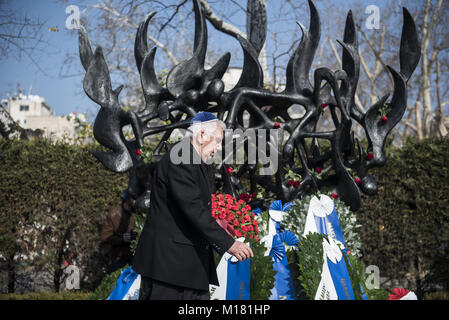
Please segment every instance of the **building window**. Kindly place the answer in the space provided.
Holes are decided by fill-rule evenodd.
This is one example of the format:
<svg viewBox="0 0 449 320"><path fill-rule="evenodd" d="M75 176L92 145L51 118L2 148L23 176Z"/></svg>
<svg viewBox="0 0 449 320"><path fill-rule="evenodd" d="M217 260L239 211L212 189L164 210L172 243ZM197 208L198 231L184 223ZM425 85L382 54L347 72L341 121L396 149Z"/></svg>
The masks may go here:
<svg viewBox="0 0 449 320"><path fill-rule="evenodd" d="M20 111L29 111L29 106L27 105L20 105Z"/></svg>

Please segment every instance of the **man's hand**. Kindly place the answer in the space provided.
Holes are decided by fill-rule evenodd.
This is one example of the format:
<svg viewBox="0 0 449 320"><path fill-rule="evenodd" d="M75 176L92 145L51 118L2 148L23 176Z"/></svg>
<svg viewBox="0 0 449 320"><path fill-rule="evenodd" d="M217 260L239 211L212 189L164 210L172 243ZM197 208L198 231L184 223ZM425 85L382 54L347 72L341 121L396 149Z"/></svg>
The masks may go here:
<svg viewBox="0 0 449 320"><path fill-rule="evenodd" d="M250 247L244 243L243 243L239 241L235 241L232 246L231 246L227 252L232 255L236 257L239 261L242 261L254 256L252 251Z"/></svg>

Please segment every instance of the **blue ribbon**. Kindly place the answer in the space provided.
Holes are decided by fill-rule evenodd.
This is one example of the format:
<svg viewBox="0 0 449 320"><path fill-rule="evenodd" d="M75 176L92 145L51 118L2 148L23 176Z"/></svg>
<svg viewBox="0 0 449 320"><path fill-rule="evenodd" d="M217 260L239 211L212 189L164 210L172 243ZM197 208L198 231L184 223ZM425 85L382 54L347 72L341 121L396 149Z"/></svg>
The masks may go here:
<svg viewBox="0 0 449 320"><path fill-rule="evenodd" d="M296 300L296 295L292 279L284 243L288 245L297 245L298 241L297 237L291 232L287 230L273 236L272 248L269 254L273 259L273 268L276 272L275 279L275 284L271 292L270 300Z"/></svg>
<svg viewBox="0 0 449 320"><path fill-rule="evenodd" d="M332 212L324 217L321 217L314 215L315 221L317 228L319 234L325 234L334 239L342 243L346 248L345 242L341 228L339 222L337 212L334 205L334 208ZM346 249L343 250L346 252Z"/></svg>
<svg viewBox="0 0 449 320"><path fill-rule="evenodd" d="M230 258L227 262L228 264L227 273L226 300L250 300L250 259L245 260L240 262L232 262Z"/></svg>
<svg viewBox="0 0 449 320"><path fill-rule="evenodd" d="M138 275L132 268L131 266L123 271L118 279L114 288L107 300L123 300L123 299L128 292L134 281L137 279Z"/></svg>
<svg viewBox="0 0 449 320"><path fill-rule="evenodd" d="M354 300L355 298L350 279L346 264L343 258L336 264L333 263L328 259L329 270L335 286L339 300L348 300L346 299ZM324 217L314 216L315 221L318 233L327 235L337 241L341 242L344 247L342 250L343 255L347 255L346 246L345 242L339 221L337 212L334 203L334 207L332 212ZM368 301L368 298L360 285L363 299Z"/></svg>
<svg viewBox="0 0 449 320"><path fill-rule="evenodd" d="M255 215L256 216L257 216L262 213L262 210L258 207L254 209L253 212Z"/></svg>
<svg viewBox="0 0 449 320"><path fill-rule="evenodd" d="M283 207L281 200L276 200L270 205L269 209L271 210L284 211L284 212L289 210L292 206L293 205L289 202L285 203Z"/></svg>
<svg viewBox="0 0 449 320"><path fill-rule="evenodd" d="M272 243L272 247L269 254L273 259L273 268L276 272L275 277L275 284L271 291L270 300L296 300L296 295L286 254L286 251L284 243L290 246L297 245L298 241L297 237L292 232L287 230L280 233L280 222L275 222L276 233L273 237ZM283 205L280 200L276 200L271 204L269 209L286 212L292 207L292 204L288 202Z"/></svg>
<svg viewBox="0 0 449 320"><path fill-rule="evenodd" d="M338 296L338 300L354 300L355 298L352 286L347 268L344 260L342 256L340 261L335 264L328 258L327 261L332 280Z"/></svg>

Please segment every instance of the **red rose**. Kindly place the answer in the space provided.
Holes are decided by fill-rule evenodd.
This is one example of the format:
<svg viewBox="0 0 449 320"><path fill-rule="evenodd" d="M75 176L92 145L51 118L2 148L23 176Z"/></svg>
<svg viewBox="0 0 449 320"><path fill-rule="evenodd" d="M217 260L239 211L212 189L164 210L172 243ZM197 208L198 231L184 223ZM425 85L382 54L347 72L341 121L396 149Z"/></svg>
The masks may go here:
<svg viewBox="0 0 449 320"><path fill-rule="evenodd" d="M254 220L253 223L254 226L257 226L258 225L258 221L256 220Z"/></svg>
<svg viewBox="0 0 449 320"><path fill-rule="evenodd" d="M320 167L318 167L314 170L318 173L321 173L322 172L322 168Z"/></svg>
<svg viewBox="0 0 449 320"><path fill-rule="evenodd" d="M256 193L252 193L251 196L252 198L256 198L257 196L257 194Z"/></svg>
<svg viewBox="0 0 449 320"><path fill-rule="evenodd" d="M275 122L274 127L276 129L278 129L280 126L281 125L277 122Z"/></svg>
<svg viewBox="0 0 449 320"><path fill-rule="evenodd" d="M300 181L295 181L294 184L295 187L299 187L300 185Z"/></svg>
<svg viewBox="0 0 449 320"><path fill-rule="evenodd" d="M382 116L381 119L383 124L385 124L387 122L388 118L386 116Z"/></svg>
<svg viewBox="0 0 449 320"><path fill-rule="evenodd" d="M335 199L339 198L338 197L338 195L334 193L332 193L331 196Z"/></svg>
<svg viewBox="0 0 449 320"><path fill-rule="evenodd" d="M407 290L403 288L396 288L392 290L393 294L389 294L389 299L387 300L399 300L410 292L410 290Z"/></svg>
<svg viewBox="0 0 449 320"><path fill-rule="evenodd" d="M222 228L234 237L254 238L254 228L257 227L257 221L254 219L255 215L251 210L251 206L245 203L242 199L237 201L235 198L228 194L222 194L218 193L211 195L212 203L212 216ZM241 194L241 198L248 199L251 197L247 194Z"/></svg>
<svg viewBox="0 0 449 320"><path fill-rule="evenodd" d="M292 186L294 182L293 180L289 180L288 182L289 186Z"/></svg>
<svg viewBox="0 0 449 320"><path fill-rule="evenodd" d="M321 109L322 107L323 109L327 107L327 104L326 103L322 103L321 105Z"/></svg>
<svg viewBox="0 0 449 320"><path fill-rule="evenodd" d="M140 156L142 153L141 149L137 149L135 152L135 154Z"/></svg>
<svg viewBox="0 0 449 320"><path fill-rule="evenodd" d="M372 160L374 158L374 154L371 152L370 152L366 155L366 159L368 160Z"/></svg>
<svg viewBox="0 0 449 320"><path fill-rule="evenodd" d="M226 167L226 171L228 174L232 174L233 172L233 168L231 167Z"/></svg>
<svg viewBox="0 0 449 320"><path fill-rule="evenodd" d="M361 179L359 178L355 178L354 180L357 185L359 185L361 183Z"/></svg>

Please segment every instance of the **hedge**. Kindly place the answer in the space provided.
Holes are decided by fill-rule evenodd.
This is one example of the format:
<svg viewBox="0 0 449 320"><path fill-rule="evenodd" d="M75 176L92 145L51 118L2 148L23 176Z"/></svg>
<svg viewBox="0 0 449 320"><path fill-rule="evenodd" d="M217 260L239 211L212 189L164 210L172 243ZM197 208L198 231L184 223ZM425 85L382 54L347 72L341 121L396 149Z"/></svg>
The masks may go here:
<svg viewBox="0 0 449 320"><path fill-rule="evenodd" d="M422 297L424 293L449 288L449 201L449 166L448 162L449 148L449 138L432 138L421 141L409 140L401 149L390 149L386 156L388 160L385 166L372 171L380 188L378 194L371 197L363 196L361 209L357 213L357 218L361 225L362 251L364 263L368 265L377 265L380 270L380 276L393 279L407 279L415 288L418 297Z"/></svg>
<svg viewBox="0 0 449 320"><path fill-rule="evenodd" d="M105 275L105 266L99 245L99 232L104 214L109 208L120 201L120 194L127 184L128 175L114 173L104 168L89 151L99 145L86 148L39 139L34 141L14 141L0 140L0 253L8 262L10 278L14 279L14 274L20 262L34 271L50 270L54 281L48 285L59 291L63 279L62 268L64 257L71 250L78 266L82 266L81 290L94 291ZM376 178L379 188L378 194L370 197L362 195L362 207L356 214L360 227L362 259L365 265L378 265L381 277L396 279L410 279L419 298L436 290L449 290L449 214L447 210L449 203L449 166L446 159L449 154L449 138L434 138L418 142L410 140L400 149L387 148L387 162L385 166L370 171Z"/></svg>
<svg viewBox="0 0 449 320"><path fill-rule="evenodd" d="M88 292L77 292L65 291L63 292L30 292L22 294L13 293L9 294L0 294L0 300L88 300L92 293Z"/></svg>
<svg viewBox="0 0 449 320"><path fill-rule="evenodd" d="M100 259L104 256L99 246L101 224L105 213L112 206L120 203L120 194L127 185L127 175L114 173L106 169L90 152L97 145L84 148L79 146L60 143L52 143L44 139L38 139L33 141L9 140L0 140L0 253L6 260L9 271L8 291L13 293L18 264L26 265L24 272L49 272L52 276L52 281L46 284L55 291L59 290L63 281L63 273L64 259L70 251L73 255L73 259L81 270L81 288L85 290L94 290L104 275L106 262Z"/></svg>

